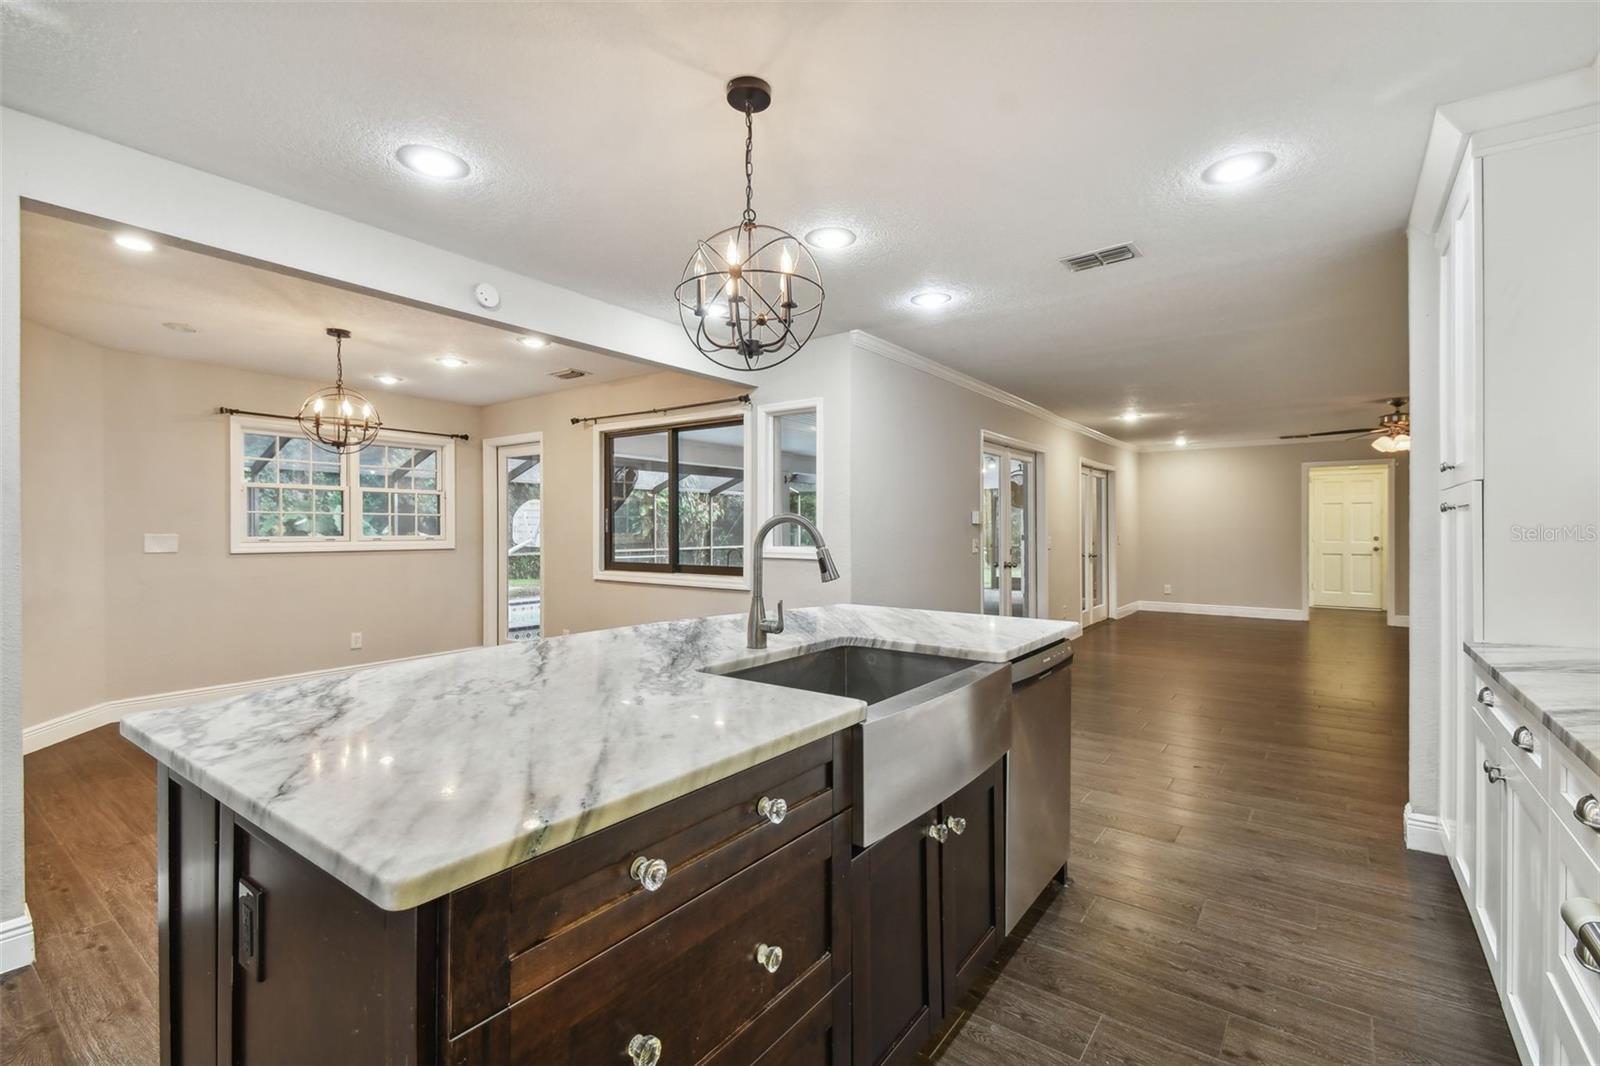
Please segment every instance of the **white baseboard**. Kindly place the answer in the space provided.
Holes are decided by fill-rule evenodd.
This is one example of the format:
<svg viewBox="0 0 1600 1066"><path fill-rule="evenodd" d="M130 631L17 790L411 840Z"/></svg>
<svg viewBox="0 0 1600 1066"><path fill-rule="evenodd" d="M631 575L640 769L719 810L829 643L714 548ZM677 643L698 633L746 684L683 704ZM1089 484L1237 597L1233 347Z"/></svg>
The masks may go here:
<svg viewBox="0 0 1600 1066"><path fill-rule="evenodd" d="M1119 607L1114 608L1112 612L1112 619L1118 619L1124 618L1136 613L1140 610L1140 604L1137 600Z"/></svg>
<svg viewBox="0 0 1600 1066"><path fill-rule="evenodd" d="M1237 617L1292 621L1308 621L1309 612L1301 609L1275 608L1174 602L1162 600L1156 601L1144 600L1133 605L1136 610L1156 612Z"/></svg>
<svg viewBox="0 0 1600 1066"><path fill-rule="evenodd" d="M324 676L346 674L373 667L449 654L462 648L445 651L308 671L293 674L214 685L104 702L27 727L23 731L23 750L25 754L50 746L104 725L114 723L134 712L213 701Z"/></svg>
<svg viewBox="0 0 1600 1066"><path fill-rule="evenodd" d="M30 912L24 903L23 914L0 922L0 974L5 974L32 964L35 958L35 946L33 925Z"/></svg>
<svg viewBox="0 0 1600 1066"><path fill-rule="evenodd" d="M1409 628L1410 623L1408 615L1398 615L1390 613L1387 619L1387 624L1392 626Z"/></svg>
<svg viewBox="0 0 1600 1066"><path fill-rule="evenodd" d="M1408 849L1441 855L1446 853L1439 819L1437 815L1423 814L1413 810L1412 806L1409 802L1404 806L1403 819L1405 844Z"/></svg>

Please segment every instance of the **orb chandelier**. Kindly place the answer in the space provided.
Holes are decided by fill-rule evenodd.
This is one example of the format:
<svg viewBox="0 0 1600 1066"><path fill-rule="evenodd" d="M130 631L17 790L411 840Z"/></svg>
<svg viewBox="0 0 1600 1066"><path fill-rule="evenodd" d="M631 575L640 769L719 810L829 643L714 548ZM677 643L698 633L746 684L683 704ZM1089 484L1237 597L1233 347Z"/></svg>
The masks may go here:
<svg viewBox="0 0 1600 1066"><path fill-rule="evenodd" d="M351 337L350 330L329 327L325 332L336 341L336 381L334 385L314 392L303 403L296 418L306 436L312 442L341 453L361 451L373 443L382 424L372 404L360 394L344 387L342 377L342 341Z"/></svg>
<svg viewBox="0 0 1600 1066"><path fill-rule="evenodd" d="M803 242L782 229L758 223L753 204L753 116L771 105L771 87L761 78L745 75L727 83L727 102L745 117L745 208L739 223L697 242L674 293L684 330L699 351L710 360L728 369L746 371L769 369L789 359L808 342L820 320L824 291L815 261Z"/></svg>

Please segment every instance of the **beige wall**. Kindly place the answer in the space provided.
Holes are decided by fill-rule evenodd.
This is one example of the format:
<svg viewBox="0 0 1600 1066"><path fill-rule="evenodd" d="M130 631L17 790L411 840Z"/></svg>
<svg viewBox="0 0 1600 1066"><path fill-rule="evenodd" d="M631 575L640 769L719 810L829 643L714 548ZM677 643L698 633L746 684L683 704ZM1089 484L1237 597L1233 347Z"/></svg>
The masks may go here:
<svg viewBox="0 0 1600 1066"><path fill-rule="evenodd" d="M1302 526L1303 463L1384 458L1364 440L1291 445L1162 451L1141 454L1138 504L1142 525L1139 593L1122 599L1287 609L1303 607L1303 561L1309 552ZM1398 568L1393 583L1396 613L1406 615L1409 598L1409 462L1400 456L1394 464L1395 543L1385 546L1388 559ZM1165 584L1173 585L1171 595L1162 592Z"/></svg>
<svg viewBox="0 0 1600 1066"><path fill-rule="evenodd" d="M102 349L25 321L22 336L22 536L24 727L110 700L439 651L477 644L481 633L481 490L478 409L392 395L382 396L381 414L393 425L471 433L474 441L456 447L456 550L323 554L230 555L228 546L228 419L215 413L220 404L270 412L295 411L309 390L323 384ZM143 554L145 532L179 534L178 554ZM363 650L348 650L351 631L364 634Z"/></svg>

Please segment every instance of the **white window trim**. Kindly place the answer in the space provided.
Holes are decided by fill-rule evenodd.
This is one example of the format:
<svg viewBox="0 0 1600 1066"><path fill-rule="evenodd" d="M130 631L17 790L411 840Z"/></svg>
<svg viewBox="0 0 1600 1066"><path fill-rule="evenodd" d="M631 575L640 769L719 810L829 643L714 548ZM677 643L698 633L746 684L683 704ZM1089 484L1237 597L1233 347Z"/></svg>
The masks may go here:
<svg viewBox="0 0 1600 1066"><path fill-rule="evenodd" d="M537 450L542 467L545 460L542 432L535 431L482 439L483 523L483 647L499 646L501 631L499 598L501 594L500 521L500 478L503 473L498 464L498 450L504 446L532 445ZM544 549L543 509L541 505L539 531L542 557Z"/></svg>
<svg viewBox="0 0 1600 1066"><path fill-rule="evenodd" d="M597 424L592 429L592 464L591 477L594 523L591 533L593 552L593 580L634 584L723 589L748 591L750 587L750 552L746 550L743 573L737 575L608 570L604 564L606 510L608 503L603 490L606 479L604 467L604 434L655 428L663 428L703 421L740 419L743 427L747 503L744 514L743 543L748 546L753 531L749 489L752 480L753 424L750 407L741 403L646 418Z"/></svg>
<svg viewBox="0 0 1600 1066"><path fill-rule="evenodd" d="M813 410L816 417L817 454L815 458L817 483L817 526L822 529L825 521L824 502L825 495L823 401L817 397L761 405L757 409L759 465L760 474L757 495L758 516L763 523L778 513L774 490L779 450L774 437L778 416ZM769 533L763 545L764 558L816 560L815 547L778 545L773 543L775 532Z"/></svg>
<svg viewBox="0 0 1600 1066"><path fill-rule="evenodd" d="M455 548L455 439L385 430L377 438L383 443L423 445L438 449L440 454L441 536L429 538L373 538L359 536L359 453L351 452L342 456L345 479L344 535L340 537L278 538L256 538L246 535L246 485L243 479L243 436L247 431L299 435L303 432L295 420L233 414L229 420L230 554L269 554L388 551L444 550Z"/></svg>

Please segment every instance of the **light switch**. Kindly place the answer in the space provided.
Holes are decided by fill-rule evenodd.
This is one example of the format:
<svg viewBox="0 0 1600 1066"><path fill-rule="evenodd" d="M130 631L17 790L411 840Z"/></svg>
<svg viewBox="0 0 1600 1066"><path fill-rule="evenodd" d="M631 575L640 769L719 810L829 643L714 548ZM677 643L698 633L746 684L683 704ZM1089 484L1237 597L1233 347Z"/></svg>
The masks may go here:
<svg viewBox="0 0 1600 1066"><path fill-rule="evenodd" d="M971 512L971 525L981 525L981 513L978 509Z"/></svg>
<svg viewBox="0 0 1600 1066"><path fill-rule="evenodd" d="M978 553L980 549L980 543L979 538L973 538L971 550L974 554Z"/></svg>
<svg viewBox="0 0 1600 1066"><path fill-rule="evenodd" d="M145 533L144 538L144 553L149 554L177 553L179 549L179 536L174 533Z"/></svg>

